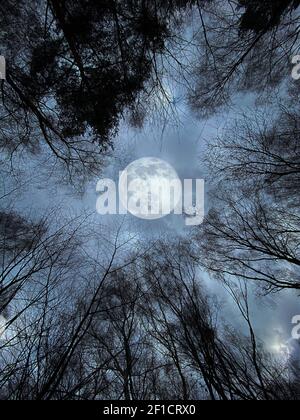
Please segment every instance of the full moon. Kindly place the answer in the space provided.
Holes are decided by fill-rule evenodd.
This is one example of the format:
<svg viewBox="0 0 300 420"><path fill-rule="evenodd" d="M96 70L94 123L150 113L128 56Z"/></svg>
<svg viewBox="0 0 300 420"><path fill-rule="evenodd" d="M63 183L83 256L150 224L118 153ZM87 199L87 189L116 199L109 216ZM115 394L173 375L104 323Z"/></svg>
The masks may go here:
<svg viewBox="0 0 300 420"><path fill-rule="evenodd" d="M152 220L161 218L172 212L180 202L182 198L182 187L178 175L172 166L166 162L157 158L151 157L137 160L130 164L121 174L119 184L119 190L120 200L124 208L128 210L131 214L142 219Z"/></svg>

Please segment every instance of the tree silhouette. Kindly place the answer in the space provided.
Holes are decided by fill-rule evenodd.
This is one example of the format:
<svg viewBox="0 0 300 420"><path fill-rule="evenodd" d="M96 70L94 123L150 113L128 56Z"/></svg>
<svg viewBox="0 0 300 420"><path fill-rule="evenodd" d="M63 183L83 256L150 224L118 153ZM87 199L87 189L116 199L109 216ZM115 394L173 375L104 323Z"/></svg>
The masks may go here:
<svg viewBox="0 0 300 420"><path fill-rule="evenodd" d="M127 108L134 107L139 93L144 89L153 71L155 57L163 52L166 41L170 37L177 10L192 2L186 1L175 2L119 0L107 1L50 1L18 2L11 0L1 6L1 29L6 35L4 46L7 60L7 79L2 84L2 121L8 128L1 143L10 150L16 150L21 146L25 146L36 152L43 139L51 154L63 162L72 176L73 170L96 173L102 163L102 158L113 146L112 137L116 133L119 122ZM19 132L19 136L15 137L14 132Z"/></svg>
<svg viewBox="0 0 300 420"><path fill-rule="evenodd" d="M0 4L0 46L7 63L6 80L1 80L0 139L1 174L0 217L0 399L23 400L299 400L299 361L289 356L287 360L278 359L268 352L255 327L252 305L252 290L265 294L286 290L300 290L299 193L300 179L299 128L299 86L287 80L291 55L296 52L299 35L299 0L238 0L31 0L8 0ZM35 188L36 184L23 177L27 169L36 173L35 164L43 165L48 180L56 169L68 182L83 183L98 173L109 158L120 123L127 117L141 129L144 115L151 111L151 101L169 102L164 86L165 78L174 80L187 95L193 110L206 117L226 108L236 94L254 93L257 100L254 112L234 117L216 139L210 139L207 151L208 177L210 181L209 211L203 225L181 235L131 234L133 228L125 219L119 224L117 218L106 224L83 212L75 218L63 205L41 214L32 199L33 212L28 216L27 203L19 200L24 185ZM226 291L223 301L207 287L207 279L219 281ZM223 303L228 303L236 318L231 320ZM188 16L195 31L184 25Z"/></svg>
<svg viewBox="0 0 300 420"><path fill-rule="evenodd" d="M189 98L192 109L202 117L210 116L226 107L238 93L255 92L260 96L260 100L268 101L274 88L279 86L290 72L290 65L292 56L297 54L299 30L298 1L266 1L262 2L254 0L252 1L240 1L239 4L231 7L227 2L217 1L212 2L210 7L199 7L199 11L202 28L198 35L199 50L198 59L194 67L193 83L191 83Z"/></svg>

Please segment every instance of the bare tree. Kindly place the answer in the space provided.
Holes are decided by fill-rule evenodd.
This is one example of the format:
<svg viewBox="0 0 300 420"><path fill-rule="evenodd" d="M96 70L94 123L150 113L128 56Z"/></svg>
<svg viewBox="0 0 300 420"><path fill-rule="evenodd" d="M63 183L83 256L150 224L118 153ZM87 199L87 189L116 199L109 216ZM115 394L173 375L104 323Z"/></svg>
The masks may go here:
<svg viewBox="0 0 300 420"><path fill-rule="evenodd" d="M253 0L231 2L215 1L198 5L199 18L203 28L198 33L199 45L198 60L195 60L194 81L190 90L190 102L193 109L201 116L206 117L230 104L232 99L237 93L254 92L262 98L266 99L274 89L282 83L291 73L291 60L293 55L297 54L299 33L299 17L296 9L299 5L299 1L268 1L263 3Z"/></svg>
<svg viewBox="0 0 300 420"><path fill-rule="evenodd" d="M218 139L210 149L210 162L216 183L213 189L212 208L207 217L204 227L200 230L198 238L201 242L200 252L203 256L203 264L218 277L224 278L231 277L244 278L262 283L267 291L289 288L299 289L299 214L298 210L299 162L299 132L296 111L283 110L275 120L267 120L264 115L253 118L245 117L224 133L224 137Z"/></svg>

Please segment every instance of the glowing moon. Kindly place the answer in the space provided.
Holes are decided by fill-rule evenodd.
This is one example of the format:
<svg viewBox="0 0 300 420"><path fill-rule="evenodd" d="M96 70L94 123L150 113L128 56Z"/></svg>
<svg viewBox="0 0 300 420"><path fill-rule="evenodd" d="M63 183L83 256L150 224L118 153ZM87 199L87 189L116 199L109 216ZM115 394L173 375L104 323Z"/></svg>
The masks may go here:
<svg viewBox="0 0 300 420"><path fill-rule="evenodd" d="M180 180L176 172L172 166L166 162L160 159L151 157L153 158L143 158L135 161L128 166L121 174L119 184L119 190L120 200L124 208L128 210L131 214L142 219L152 220L161 218L172 212L182 199L182 188Z"/></svg>

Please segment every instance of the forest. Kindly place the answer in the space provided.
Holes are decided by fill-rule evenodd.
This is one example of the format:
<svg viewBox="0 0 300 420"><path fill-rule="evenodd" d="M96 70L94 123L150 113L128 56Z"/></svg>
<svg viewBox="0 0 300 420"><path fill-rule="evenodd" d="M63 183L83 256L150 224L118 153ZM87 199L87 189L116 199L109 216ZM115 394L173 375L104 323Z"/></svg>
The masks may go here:
<svg viewBox="0 0 300 420"><path fill-rule="evenodd" d="M0 2L0 106L0 400L125 400L129 401L270 400L300 400L300 71L300 0L8 0ZM205 220L197 226L184 226L184 215L171 215L159 221L138 220L131 215L101 216L96 212L96 185L100 178L113 176L135 159L154 155L170 162L184 177L205 179Z"/></svg>

